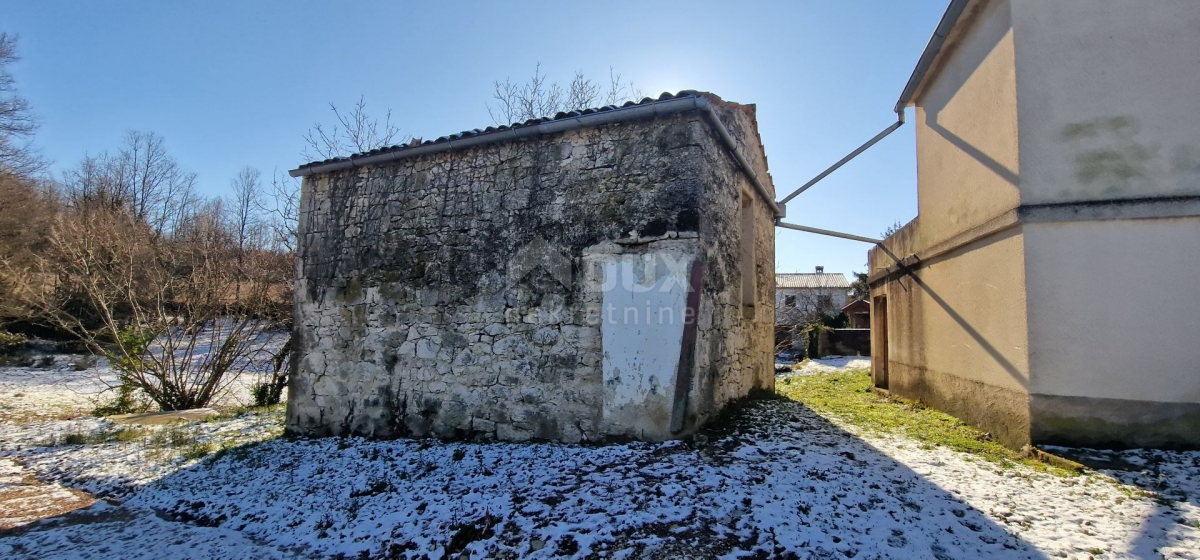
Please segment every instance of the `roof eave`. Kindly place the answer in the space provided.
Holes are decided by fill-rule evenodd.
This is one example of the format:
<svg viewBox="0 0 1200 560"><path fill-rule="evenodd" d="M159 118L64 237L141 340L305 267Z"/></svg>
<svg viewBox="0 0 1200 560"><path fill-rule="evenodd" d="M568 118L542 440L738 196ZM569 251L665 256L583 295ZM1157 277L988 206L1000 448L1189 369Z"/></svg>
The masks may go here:
<svg viewBox="0 0 1200 560"><path fill-rule="evenodd" d="M516 124L492 131L483 132L467 137L453 135L449 138L410 147L395 147L378 150L373 153L357 154L347 157L309 163L289 171L290 176L299 177L376 164L396 160L535 136L575 129L592 127L653 117L693 110L703 110L708 103L698 92L687 91L668 99L650 100L605 111L558 118L531 119L524 124Z"/></svg>
<svg viewBox="0 0 1200 560"><path fill-rule="evenodd" d="M900 97L895 107L895 111L899 113L912 103L913 99L938 56L951 32L957 24L966 8L973 0L952 0L923 52Z"/></svg>

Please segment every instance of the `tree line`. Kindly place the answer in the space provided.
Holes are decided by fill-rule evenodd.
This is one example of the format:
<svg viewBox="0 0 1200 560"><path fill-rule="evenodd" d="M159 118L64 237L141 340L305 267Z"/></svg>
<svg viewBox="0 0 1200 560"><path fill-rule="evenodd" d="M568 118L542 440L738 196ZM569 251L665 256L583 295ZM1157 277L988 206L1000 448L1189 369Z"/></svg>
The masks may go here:
<svg viewBox="0 0 1200 560"><path fill-rule="evenodd" d="M149 409L176 410L207 406L228 389L238 373L251 362L268 364L263 380L252 387L255 404L277 404L288 379L292 341L281 344L276 333L291 331L299 182L278 170L268 179L252 166L239 170L223 196L204 196L199 192L197 174L185 169L171 153L164 138L152 131L129 131L115 149L87 156L54 175L33 142L38 122L9 69L17 59L17 36L0 32L0 238L0 350L25 336L57 338L93 355L106 357L116 375L111 398L98 412L111 413ZM496 81L489 111L497 121L518 121L567 110L623 101L639 94L615 72L603 87L578 73L567 87L549 82L538 66L527 82ZM344 111L331 103L332 124L315 124L302 139L302 159L316 160L408 141L387 112L382 118L371 115L362 99Z"/></svg>

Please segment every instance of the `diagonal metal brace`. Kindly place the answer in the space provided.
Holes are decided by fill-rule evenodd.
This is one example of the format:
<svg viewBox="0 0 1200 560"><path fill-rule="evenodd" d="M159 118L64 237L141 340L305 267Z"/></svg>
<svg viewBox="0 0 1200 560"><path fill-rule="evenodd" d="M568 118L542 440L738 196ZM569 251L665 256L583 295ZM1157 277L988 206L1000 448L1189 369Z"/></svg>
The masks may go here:
<svg viewBox="0 0 1200 560"><path fill-rule="evenodd" d="M903 115L903 108L898 111L899 120L872 138L861 146L803 185L786 197L780 200L777 204L785 204L838 169L846 163L884 138L900 127L904 124Z"/></svg>
<svg viewBox="0 0 1200 560"><path fill-rule="evenodd" d="M811 227L777 221L775 226L805 232L841 238L874 244L882 243L882 240L878 239Z"/></svg>

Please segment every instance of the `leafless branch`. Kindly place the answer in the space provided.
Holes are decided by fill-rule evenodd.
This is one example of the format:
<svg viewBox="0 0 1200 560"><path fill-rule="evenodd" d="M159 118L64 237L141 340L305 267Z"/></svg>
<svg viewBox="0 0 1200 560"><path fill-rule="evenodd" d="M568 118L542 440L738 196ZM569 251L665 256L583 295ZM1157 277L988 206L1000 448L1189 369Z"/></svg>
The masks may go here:
<svg viewBox="0 0 1200 560"><path fill-rule="evenodd" d="M549 81L547 75L542 73L539 62L532 76L524 82L518 83L507 78L502 82L498 80L494 82L493 103L487 105L490 117L498 124L509 124L547 116L552 116L561 111L569 111L595 107L603 101L606 105L622 103L637 93L632 84L623 82L621 76L610 69L610 78L607 90L602 90L602 86L587 78L582 71L577 71L566 88Z"/></svg>
<svg viewBox="0 0 1200 560"><path fill-rule="evenodd" d="M402 136L400 128L391 122L391 111L387 109L382 120L372 116L368 112L364 98L360 98L349 113L343 113L334 103L330 103L330 108L334 115L335 124L327 126L317 122L304 136L305 147L301 154L304 159L310 161L322 160L367 151L405 141L407 137Z"/></svg>
<svg viewBox="0 0 1200 560"><path fill-rule="evenodd" d="M9 65L18 61L17 48L17 36L0 32L0 172L23 176L29 176L46 169L47 163L33 147L31 143L32 137L38 127L37 119L33 116L28 101L17 93L15 78L8 69Z"/></svg>

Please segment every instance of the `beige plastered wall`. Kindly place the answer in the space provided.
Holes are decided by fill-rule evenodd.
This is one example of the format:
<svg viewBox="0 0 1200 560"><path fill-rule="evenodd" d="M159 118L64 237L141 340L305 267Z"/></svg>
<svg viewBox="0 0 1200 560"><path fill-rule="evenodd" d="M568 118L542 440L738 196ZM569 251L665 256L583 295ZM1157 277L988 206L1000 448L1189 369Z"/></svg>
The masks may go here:
<svg viewBox="0 0 1200 560"><path fill-rule="evenodd" d="M1033 441L1095 445L1200 446L1200 301L1186 296L1186 287L1200 275L1200 224L1195 197L1200 191L1200 113L1195 97L1200 85L1200 4L1190 0L1149 0L1106 3L1102 11L1086 0L1013 0L1018 78L1022 204L1047 209L1043 222L1025 225L1031 350ZM1107 219L1056 218L1054 206L1079 202L1103 203L1113 208ZM1134 217L1120 201L1138 200L1143 209Z"/></svg>
<svg viewBox="0 0 1200 560"><path fill-rule="evenodd" d="M989 430L1007 444L1018 446L1028 442L1028 328L1024 287L1025 243L1020 226L1011 225L985 236L975 234L1012 212L1021 203L1013 33L1009 1L976 2L964 15L957 34L952 35L924 90L918 93L915 123L918 151L919 217L870 253L871 273L877 275L896 270L898 260L917 265L912 274L894 274L873 289L872 296L887 296L889 308L889 391L920 400ZM938 255L937 246L960 245L955 249Z"/></svg>
<svg viewBox="0 0 1200 560"><path fill-rule="evenodd" d="M1012 16L1016 37L1023 204L1200 194L1200 107L1197 103L1200 81L1200 4L1192 0L1126 0L1099 4L1089 0L1013 0Z"/></svg>

